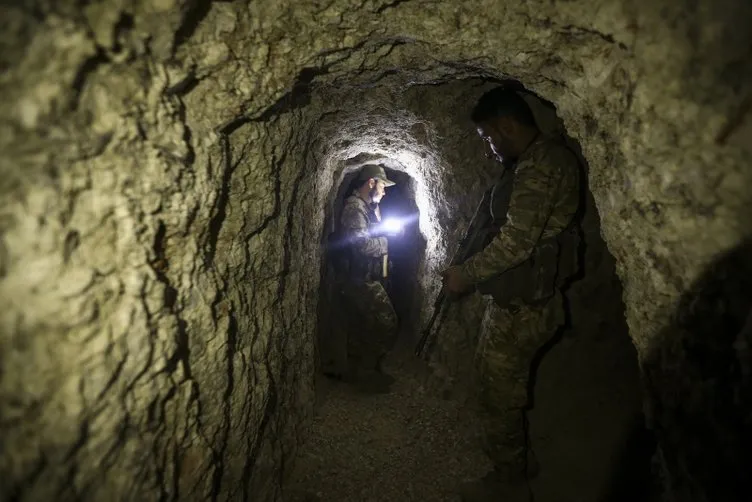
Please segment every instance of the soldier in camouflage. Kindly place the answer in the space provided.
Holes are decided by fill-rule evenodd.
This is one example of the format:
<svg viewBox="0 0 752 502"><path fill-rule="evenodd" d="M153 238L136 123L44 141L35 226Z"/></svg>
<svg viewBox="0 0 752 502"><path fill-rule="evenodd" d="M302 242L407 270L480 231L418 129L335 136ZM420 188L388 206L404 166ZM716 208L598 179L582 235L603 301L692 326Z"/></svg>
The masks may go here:
<svg viewBox="0 0 752 502"><path fill-rule="evenodd" d="M452 267L444 272L444 283L449 292L460 293L475 288L489 299L476 356L480 401L485 431L485 449L494 464L494 470L481 480L465 485L462 490L463 500L470 501L502 500L511 502L530 498L525 479L536 470L528 464L525 408L528 404L528 381L534 355L564 325L565 317L561 288L576 271L578 235L575 218L580 201L579 164L576 157L560 142L541 133L527 104L516 92L502 87L490 91L481 97L472 114L478 133L505 167L488 196L487 208L498 231L482 250L460 265Z"/></svg>
<svg viewBox="0 0 752 502"><path fill-rule="evenodd" d="M388 254L388 241L384 232L379 230L380 216L379 203L385 194L385 188L396 184L387 178L383 167L376 165L365 165L361 170L356 181L357 187L345 201L340 220L340 235L348 244L349 252L345 279L340 283L345 314L350 322L347 329L348 377L351 381L360 381L376 376L384 376L381 367L383 359L394 343L397 335L397 316L382 282L383 257Z"/></svg>

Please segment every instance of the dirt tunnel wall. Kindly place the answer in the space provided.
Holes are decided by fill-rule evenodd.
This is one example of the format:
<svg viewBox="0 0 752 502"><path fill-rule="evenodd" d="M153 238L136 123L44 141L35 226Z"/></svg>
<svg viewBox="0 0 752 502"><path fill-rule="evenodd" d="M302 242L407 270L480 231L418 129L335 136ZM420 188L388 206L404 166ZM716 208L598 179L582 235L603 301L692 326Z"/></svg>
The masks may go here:
<svg viewBox="0 0 752 502"><path fill-rule="evenodd" d="M468 124L442 128L467 102L447 98L437 85L466 77L513 77L557 106L568 132L580 142L590 167L590 185L602 222L602 233L623 284L628 326L645 374L648 416L659 434L666 481L678 500L712 500L721 488L746 490L738 466L748 465L743 435L750 405L742 390L749 383L741 348L749 332L739 332L750 303L742 243L749 234L750 140L744 119L749 107L750 3L741 1L573 2L397 2L331 3L162 1L136 4L110 1L80 3L37 1L2 6L0 150L0 428L5 441L0 461L5 498L22 500L120 497L125 500L234 498L275 499L286 464L300 443L311 404L318 268L324 204L334 182L335 171L319 170L329 156L360 148L353 124L375 117L404 117L378 127L410 132L410 143L381 146L412 166L419 185L432 166L446 174L421 192L427 207L420 228L428 237L424 278L433 278L473 208L462 195L478 190L488 167L454 157L452 145L475 132ZM723 336L715 339L711 327L686 325L687 298L708 299L696 289L715 291L703 278L719 264L735 287L724 293ZM728 452L709 469L707 451L720 446ZM457 136L436 136L432 130L453 130ZM697 417L691 427L680 417Z"/></svg>

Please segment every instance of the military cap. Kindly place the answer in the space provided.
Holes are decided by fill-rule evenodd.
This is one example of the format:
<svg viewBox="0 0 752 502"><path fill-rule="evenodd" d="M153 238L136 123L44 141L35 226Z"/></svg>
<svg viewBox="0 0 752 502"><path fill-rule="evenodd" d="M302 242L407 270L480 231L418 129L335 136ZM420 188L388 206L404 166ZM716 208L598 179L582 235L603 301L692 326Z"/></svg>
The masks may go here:
<svg viewBox="0 0 752 502"><path fill-rule="evenodd" d="M382 181L386 187L392 186L396 184L395 182L387 178L386 172L382 166L374 164L367 164L362 167L359 174L358 179L360 181L364 181L368 180L372 178Z"/></svg>

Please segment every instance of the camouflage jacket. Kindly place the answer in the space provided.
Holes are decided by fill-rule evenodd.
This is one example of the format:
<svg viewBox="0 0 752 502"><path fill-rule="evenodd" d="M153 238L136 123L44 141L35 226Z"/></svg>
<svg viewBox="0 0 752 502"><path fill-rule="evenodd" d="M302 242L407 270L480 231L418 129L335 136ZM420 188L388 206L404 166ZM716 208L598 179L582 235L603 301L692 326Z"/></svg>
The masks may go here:
<svg viewBox="0 0 752 502"><path fill-rule="evenodd" d="M349 276L359 278L367 278L373 269L378 266L378 259L388 253L388 242L386 237L375 237L371 236L371 230L378 222L373 212L365 201L354 192L345 201L340 218L340 232L349 245L350 251Z"/></svg>
<svg viewBox="0 0 752 502"><path fill-rule="evenodd" d="M505 220L499 232L484 249L467 260L461 267L462 273L474 283L480 283L499 275L527 261L541 241L557 235L569 226L578 208L579 200L579 170L577 158L561 143L553 138L541 136L521 155L513 169L512 188Z"/></svg>

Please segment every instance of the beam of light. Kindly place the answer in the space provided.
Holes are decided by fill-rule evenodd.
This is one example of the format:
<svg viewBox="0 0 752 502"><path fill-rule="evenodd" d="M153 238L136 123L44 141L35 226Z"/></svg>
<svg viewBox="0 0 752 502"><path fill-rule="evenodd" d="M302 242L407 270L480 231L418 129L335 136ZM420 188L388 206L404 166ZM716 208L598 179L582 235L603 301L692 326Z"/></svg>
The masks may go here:
<svg viewBox="0 0 752 502"><path fill-rule="evenodd" d="M381 225L384 230L389 233L399 233L403 227L403 223L399 220L395 218L388 218L383 221Z"/></svg>
<svg viewBox="0 0 752 502"><path fill-rule="evenodd" d="M387 217L380 223L372 228L370 232L372 236L386 235L391 236L397 236L401 230L408 225L419 221L419 214L411 214L411 215L399 217ZM337 238L332 239L327 242L326 247L331 251L335 251L342 250L349 246L355 245L362 237L358 238L354 237L348 237L340 234Z"/></svg>
<svg viewBox="0 0 752 502"><path fill-rule="evenodd" d="M398 217L392 216L385 218L380 224L376 226L376 231L382 233L389 235L394 235L398 234L408 225L417 221L418 221L419 217L416 213L412 215Z"/></svg>

